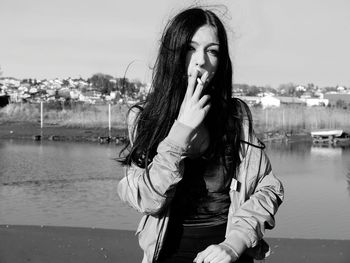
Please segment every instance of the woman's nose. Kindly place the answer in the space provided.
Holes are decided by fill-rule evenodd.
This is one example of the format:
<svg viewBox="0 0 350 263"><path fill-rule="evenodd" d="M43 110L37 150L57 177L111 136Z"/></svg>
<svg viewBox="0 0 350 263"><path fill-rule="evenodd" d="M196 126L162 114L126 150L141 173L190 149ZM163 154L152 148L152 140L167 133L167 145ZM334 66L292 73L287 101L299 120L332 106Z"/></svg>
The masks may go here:
<svg viewBox="0 0 350 263"><path fill-rule="evenodd" d="M195 62L196 66L203 66L205 63L205 53L200 51L198 52L197 53L195 57Z"/></svg>

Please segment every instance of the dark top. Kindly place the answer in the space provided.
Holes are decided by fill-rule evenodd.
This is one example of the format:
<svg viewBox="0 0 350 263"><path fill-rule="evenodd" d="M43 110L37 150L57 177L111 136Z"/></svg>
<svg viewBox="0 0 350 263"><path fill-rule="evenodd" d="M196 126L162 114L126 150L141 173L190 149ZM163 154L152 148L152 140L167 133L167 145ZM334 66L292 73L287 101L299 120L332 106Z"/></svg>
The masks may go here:
<svg viewBox="0 0 350 263"><path fill-rule="evenodd" d="M227 222L228 211L230 204L229 190L230 178L227 178L225 168L223 165L215 161L202 158L193 159L187 158L185 161L185 166L183 179L177 184L176 191L172 204L175 215L181 221L183 226L212 226L222 224Z"/></svg>

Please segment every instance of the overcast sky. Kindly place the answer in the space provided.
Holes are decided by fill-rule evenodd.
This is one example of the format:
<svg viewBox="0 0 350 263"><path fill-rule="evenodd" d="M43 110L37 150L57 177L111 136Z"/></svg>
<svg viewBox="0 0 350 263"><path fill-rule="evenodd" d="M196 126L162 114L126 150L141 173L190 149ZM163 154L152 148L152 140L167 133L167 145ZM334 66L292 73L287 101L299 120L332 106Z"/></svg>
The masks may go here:
<svg viewBox="0 0 350 263"><path fill-rule="evenodd" d="M127 66L131 63L125 77L139 79L146 82L150 80L150 67L154 62L162 30L168 19L183 8L196 2L185 0L66 0L0 0L0 65L4 76L22 78L89 77L95 73L103 73L118 77L123 77ZM350 86L350 1L346 0L219 0L215 1L195 1L200 4L224 4L229 12L221 16L228 27L234 71L234 82L278 87L279 84L291 82L304 85L311 82L319 86L338 85ZM221 5L215 8L220 13L226 11Z"/></svg>

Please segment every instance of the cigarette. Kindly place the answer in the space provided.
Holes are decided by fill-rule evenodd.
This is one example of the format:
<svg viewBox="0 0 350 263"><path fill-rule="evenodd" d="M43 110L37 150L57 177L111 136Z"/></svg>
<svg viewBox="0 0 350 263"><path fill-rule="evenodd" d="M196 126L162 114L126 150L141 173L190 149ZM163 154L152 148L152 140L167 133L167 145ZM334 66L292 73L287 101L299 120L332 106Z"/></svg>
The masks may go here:
<svg viewBox="0 0 350 263"><path fill-rule="evenodd" d="M198 76L197 80L198 84L203 85L204 84Z"/></svg>

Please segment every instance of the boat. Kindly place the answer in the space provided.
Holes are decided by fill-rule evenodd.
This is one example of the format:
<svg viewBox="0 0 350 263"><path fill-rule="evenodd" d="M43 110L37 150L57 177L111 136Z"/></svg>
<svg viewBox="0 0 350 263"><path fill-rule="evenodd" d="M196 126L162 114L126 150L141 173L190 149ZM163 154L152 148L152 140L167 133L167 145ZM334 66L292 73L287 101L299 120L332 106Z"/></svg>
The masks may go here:
<svg viewBox="0 0 350 263"><path fill-rule="evenodd" d="M324 143L333 144L346 143L350 143L350 134L343 131L345 130L341 129L336 129L332 130L328 129L324 129L324 130L311 131L311 136L313 140L314 143Z"/></svg>
<svg viewBox="0 0 350 263"><path fill-rule="evenodd" d="M324 130L312 131L311 134L312 137L327 137L331 136L338 137L342 135L343 134L343 130L341 129L337 130Z"/></svg>

